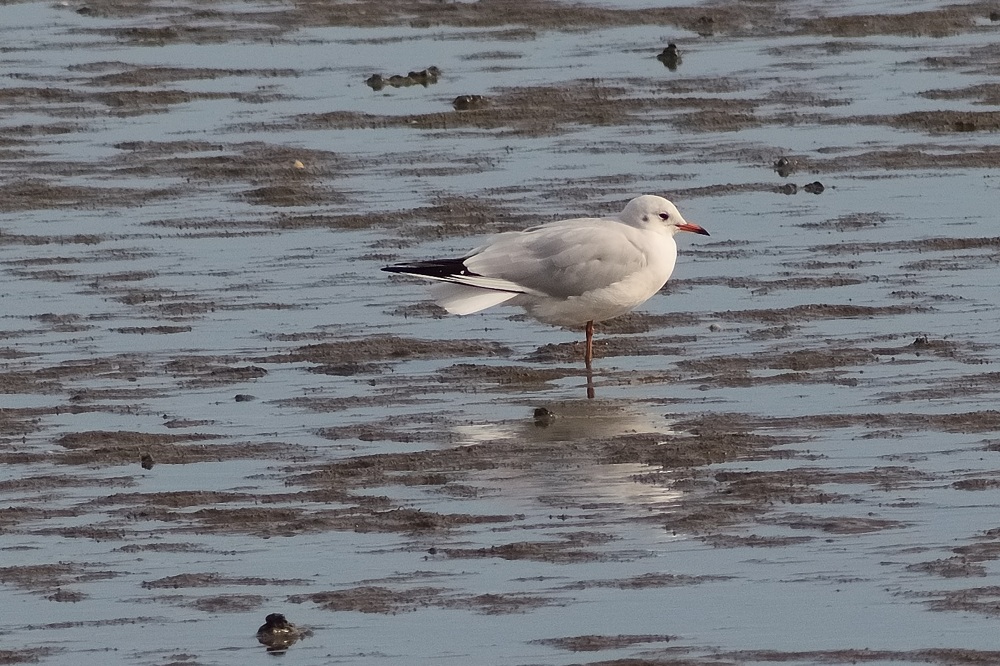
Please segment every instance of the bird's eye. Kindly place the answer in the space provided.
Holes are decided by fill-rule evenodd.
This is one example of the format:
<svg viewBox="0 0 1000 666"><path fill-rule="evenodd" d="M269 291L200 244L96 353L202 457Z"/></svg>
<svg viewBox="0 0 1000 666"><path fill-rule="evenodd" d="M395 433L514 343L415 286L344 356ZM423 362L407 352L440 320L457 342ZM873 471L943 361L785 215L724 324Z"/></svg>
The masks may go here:
<svg viewBox="0 0 1000 666"><path fill-rule="evenodd" d="M670 219L670 214L668 213L664 212L659 214L659 216L662 220L666 221Z"/></svg>

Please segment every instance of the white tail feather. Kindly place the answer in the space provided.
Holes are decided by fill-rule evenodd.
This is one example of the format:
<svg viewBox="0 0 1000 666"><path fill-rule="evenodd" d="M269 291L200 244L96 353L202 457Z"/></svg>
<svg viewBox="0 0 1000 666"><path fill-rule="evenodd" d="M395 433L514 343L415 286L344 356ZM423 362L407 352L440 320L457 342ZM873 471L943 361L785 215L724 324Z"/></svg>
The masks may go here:
<svg viewBox="0 0 1000 666"><path fill-rule="evenodd" d="M432 295L436 303L452 314L463 315L471 314L502 303L515 297L519 293L504 291L497 291L446 282L440 282L432 285Z"/></svg>

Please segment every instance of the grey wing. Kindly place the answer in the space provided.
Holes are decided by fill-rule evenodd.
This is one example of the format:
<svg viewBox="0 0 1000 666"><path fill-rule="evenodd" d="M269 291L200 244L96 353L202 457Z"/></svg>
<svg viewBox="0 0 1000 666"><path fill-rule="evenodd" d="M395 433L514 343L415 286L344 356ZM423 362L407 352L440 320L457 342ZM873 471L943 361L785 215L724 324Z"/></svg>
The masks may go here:
<svg viewBox="0 0 1000 666"><path fill-rule="evenodd" d="M569 224L554 223L522 232L502 235L464 261L470 271L484 277L517 286L519 291L561 298L576 296L617 283L645 267L647 263L646 254L632 241L627 226L600 220L574 220Z"/></svg>

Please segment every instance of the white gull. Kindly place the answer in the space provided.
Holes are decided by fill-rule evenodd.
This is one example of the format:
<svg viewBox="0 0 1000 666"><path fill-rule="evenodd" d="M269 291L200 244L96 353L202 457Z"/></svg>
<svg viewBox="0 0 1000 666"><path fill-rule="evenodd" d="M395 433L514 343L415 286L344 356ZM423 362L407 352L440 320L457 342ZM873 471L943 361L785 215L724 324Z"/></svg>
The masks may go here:
<svg viewBox="0 0 1000 666"><path fill-rule="evenodd" d="M518 232L503 233L460 258L397 263L381 270L437 281L432 293L436 303L452 314L464 315L502 304L523 307L530 316L545 323L562 326L586 326L585 362L589 369L592 359L593 324L630 312L661 290L673 271L678 253L674 236L681 230L709 236L704 228L686 221L672 202L659 196L645 195L631 200L621 213L603 218L576 218L547 223Z"/></svg>

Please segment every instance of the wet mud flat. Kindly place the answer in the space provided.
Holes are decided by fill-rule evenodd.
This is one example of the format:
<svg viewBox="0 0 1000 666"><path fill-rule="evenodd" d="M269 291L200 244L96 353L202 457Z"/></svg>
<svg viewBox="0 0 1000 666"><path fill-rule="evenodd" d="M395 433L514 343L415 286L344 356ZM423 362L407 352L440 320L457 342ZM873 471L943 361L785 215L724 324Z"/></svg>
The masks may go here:
<svg viewBox="0 0 1000 666"><path fill-rule="evenodd" d="M230 664L286 652L303 663L702 664L759 663L988 663L998 660L995 643L1000 545L1000 373L996 373L1000 243L995 214L997 9L985 2L935 7L723 3L656 8L539 2L157 5L13 3L0 8L4 56L0 109L0 574L0 663ZM713 236L683 243L675 278L638 312L598 326L593 377L583 372L581 332L543 327L510 310L456 319L427 303L423 286L378 273L386 262L465 251L489 234L562 217L613 210L640 192L667 195ZM303 631L266 643L254 631L269 614L281 613Z"/></svg>

